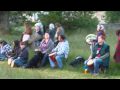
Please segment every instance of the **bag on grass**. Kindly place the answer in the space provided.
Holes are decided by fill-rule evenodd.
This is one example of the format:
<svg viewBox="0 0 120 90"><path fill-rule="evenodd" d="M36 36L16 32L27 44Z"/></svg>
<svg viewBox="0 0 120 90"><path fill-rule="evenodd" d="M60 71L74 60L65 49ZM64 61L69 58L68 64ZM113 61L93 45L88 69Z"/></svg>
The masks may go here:
<svg viewBox="0 0 120 90"><path fill-rule="evenodd" d="M72 66L76 66L84 62L84 58L82 56L78 56L69 64Z"/></svg>

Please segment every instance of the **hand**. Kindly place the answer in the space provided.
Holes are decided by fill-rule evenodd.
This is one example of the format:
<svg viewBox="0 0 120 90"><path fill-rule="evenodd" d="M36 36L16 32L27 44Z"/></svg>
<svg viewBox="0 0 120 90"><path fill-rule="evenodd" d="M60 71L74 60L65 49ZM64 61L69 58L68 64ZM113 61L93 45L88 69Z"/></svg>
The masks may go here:
<svg viewBox="0 0 120 90"><path fill-rule="evenodd" d="M49 54L49 56L52 56L56 54L56 52Z"/></svg>
<svg viewBox="0 0 120 90"><path fill-rule="evenodd" d="M35 51L40 51L40 49L35 49Z"/></svg>
<svg viewBox="0 0 120 90"><path fill-rule="evenodd" d="M98 59L100 57L95 57L95 59Z"/></svg>

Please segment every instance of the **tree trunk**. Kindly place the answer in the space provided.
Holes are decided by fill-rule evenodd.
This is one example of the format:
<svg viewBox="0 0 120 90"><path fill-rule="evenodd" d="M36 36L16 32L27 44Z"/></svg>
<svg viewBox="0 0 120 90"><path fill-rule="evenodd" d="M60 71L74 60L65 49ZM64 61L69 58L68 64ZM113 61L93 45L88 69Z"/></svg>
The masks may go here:
<svg viewBox="0 0 120 90"><path fill-rule="evenodd" d="M0 34L1 32L4 33L2 32L7 33L9 32L9 12L7 11L0 11Z"/></svg>

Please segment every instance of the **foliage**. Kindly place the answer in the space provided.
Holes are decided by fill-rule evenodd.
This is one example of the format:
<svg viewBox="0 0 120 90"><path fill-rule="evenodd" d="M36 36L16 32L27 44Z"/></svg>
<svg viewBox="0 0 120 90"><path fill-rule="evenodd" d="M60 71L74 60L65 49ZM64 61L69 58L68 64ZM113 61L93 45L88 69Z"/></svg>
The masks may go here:
<svg viewBox="0 0 120 90"><path fill-rule="evenodd" d="M106 21L110 23L120 23L120 11L106 11Z"/></svg>

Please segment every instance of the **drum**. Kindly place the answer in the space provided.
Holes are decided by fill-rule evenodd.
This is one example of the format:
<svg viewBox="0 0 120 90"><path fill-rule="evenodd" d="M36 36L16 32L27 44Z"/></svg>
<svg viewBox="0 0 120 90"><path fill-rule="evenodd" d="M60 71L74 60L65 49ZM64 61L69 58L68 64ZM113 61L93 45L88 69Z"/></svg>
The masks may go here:
<svg viewBox="0 0 120 90"><path fill-rule="evenodd" d="M94 62L93 61L92 59L88 61L87 64L88 66L92 66Z"/></svg>
<svg viewBox="0 0 120 90"><path fill-rule="evenodd" d="M92 59L87 62L87 66L92 70L94 69L94 63Z"/></svg>
<svg viewBox="0 0 120 90"><path fill-rule="evenodd" d="M50 56L49 56L54 63L57 64L57 62L54 55Z"/></svg>

